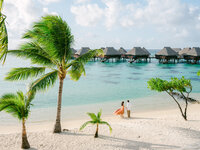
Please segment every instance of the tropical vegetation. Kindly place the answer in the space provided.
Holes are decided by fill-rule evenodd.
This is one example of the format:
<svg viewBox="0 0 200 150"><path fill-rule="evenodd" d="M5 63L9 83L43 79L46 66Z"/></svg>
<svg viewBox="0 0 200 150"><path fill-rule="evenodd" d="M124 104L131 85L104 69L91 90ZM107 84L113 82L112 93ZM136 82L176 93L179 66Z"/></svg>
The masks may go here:
<svg viewBox="0 0 200 150"><path fill-rule="evenodd" d="M110 125L108 125L110 124L104 121L102 121L101 117L102 111L100 110L97 114L96 116L94 113L87 113L88 115L89 117L90 115L91 121L88 121L83 124L80 128L80 130L82 130L89 124L97 125L96 126L96 131L94 137L97 138L98 138L99 125L102 124L104 124L108 126L111 133L112 131L112 129Z"/></svg>
<svg viewBox="0 0 200 150"><path fill-rule="evenodd" d="M50 87L54 85L58 78L59 82L58 98L57 105L57 111L56 122L54 128L54 133L61 133L61 114L62 94L64 80L68 74L71 78L71 79L77 81L83 73L85 76L85 70L84 65L93 57L98 55L102 55L103 51L100 49L95 50L91 50L88 52L73 60L71 60L72 54L71 48L74 41L74 37L71 33L70 28L66 22L59 16L47 15L48 16L42 17L40 21L34 23L32 29L27 31L22 37L28 41L20 46L19 50L9 50L8 53L14 55L18 57L22 57L26 59L29 59L32 63L37 65L36 67L32 67L16 68L12 69L7 75L5 79L10 81L19 80L24 80L30 78L38 78L31 84L30 89L33 91L37 91L46 90Z"/></svg>
<svg viewBox="0 0 200 150"><path fill-rule="evenodd" d="M32 105L32 103L31 103L34 98L35 94L35 92L31 92L30 90L27 94L25 94L21 91L18 91L16 94L10 93L3 95L0 99L0 111L4 111L10 114L14 117L20 119L18 120L22 121L22 143L21 148L26 149L30 148L30 146L27 138L26 127L25 123L29 116L30 112L30 108Z"/></svg>
<svg viewBox="0 0 200 150"><path fill-rule="evenodd" d="M3 4L4 0L0 0L0 62L3 62L4 64L5 61L8 49L8 37L6 25L5 19L6 21L6 17L2 12L3 8Z"/></svg>
<svg viewBox="0 0 200 150"><path fill-rule="evenodd" d="M189 97L189 95L192 91L192 87L191 82L189 79L186 79L183 77L179 79L175 77L170 79L172 80L171 81L163 80L159 78L153 78L148 81L148 88L155 91L160 92L165 92L172 97L172 98L176 103L177 104L182 116L186 121L187 119L187 114L188 102L197 102L197 103L199 102ZM184 100L185 104L183 108L183 105L181 108L181 105L178 100L179 99L180 99Z"/></svg>

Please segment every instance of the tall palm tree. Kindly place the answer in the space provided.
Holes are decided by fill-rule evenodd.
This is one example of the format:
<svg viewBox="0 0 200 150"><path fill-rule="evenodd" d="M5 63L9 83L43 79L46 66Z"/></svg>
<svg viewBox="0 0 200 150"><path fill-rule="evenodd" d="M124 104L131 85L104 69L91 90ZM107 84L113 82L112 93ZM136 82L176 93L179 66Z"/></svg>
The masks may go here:
<svg viewBox="0 0 200 150"><path fill-rule="evenodd" d="M2 13L2 9L4 0L0 0L0 62L1 60L4 64L5 61L8 49L8 40L7 29L5 24L6 16Z"/></svg>
<svg viewBox="0 0 200 150"><path fill-rule="evenodd" d="M35 92L28 92L28 94L26 95L22 93L24 92L19 91L15 94L10 93L3 95L0 99L0 111L4 111L10 114L14 117L17 118L22 121L22 143L21 148L26 149L30 148L30 146L27 137L26 128L25 124L30 112L30 108L32 104L31 103L34 98L35 94Z"/></svg>
<svg viewBox="0 0 200 150"><path fill-rule="evenodd" d="M73 35L71 33L70 28L67 24L61 17L48 15L44 17L38 22L34 23L33 29L26 32L23 38L30 40L22 45L19 50L12 50L7 53L13 54L19 57L23 57L27 59L30 59L33 64L36 64L41 67L16 68L9 72L6 78L8 80L12 80L27 79L30 77L36 77L41 76L31 84L31 90L36 91L41 90L45 90L49 87L54 85L56 80L59 79L59 85L56 122L54 128L54 133L61 133L61 122L60 124L61 113L62 93L64 80L67 74L70 75L71 79L76 81L80 78L82 74L85 74L85 70L84 66L89 60L95 56L100 55L104 52L100 50L91 50L87 53L74 60L71 60L71 56L72 52L71 47L73 43L74 39Z"/></svg>
<svg viewBox="0 0 200 150"><path fill-rule="evenodd" d="M102 111L100 110L97 114L96 116L94 113L87 113L90 117L92 120L90 121L85 122L80 128L80 130L83 130L88 124L92 124L95 125L96 123L96 129L95 136L93 137L98 138L98 134L99 126L100 124L104 124L108 126L110 130L111 133L112 131L112 129L110 125L108 125L110 124L104 121L102 121L101 117Z"/></svg>

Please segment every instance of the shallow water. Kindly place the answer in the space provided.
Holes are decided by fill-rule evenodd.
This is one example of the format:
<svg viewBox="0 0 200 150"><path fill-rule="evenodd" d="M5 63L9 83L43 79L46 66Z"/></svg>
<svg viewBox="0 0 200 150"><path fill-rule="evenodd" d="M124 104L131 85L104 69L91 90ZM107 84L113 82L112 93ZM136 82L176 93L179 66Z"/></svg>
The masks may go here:
<svg viewBox="0 0 200 150"><path fill-rule="evenodd" d="M90 104L97 104L105 102L117 102L123 100L130 99L132 100L140 98L152 96L158 93L151 91L147 88L147 82L150 78L157 77L164 79L169 79L172 77L180 77L185 76L185 78L191 79L193 87L193 93L200 93L200 89L199 86L200 82L200 78L196 74L199 69L200 71L200 65L194 65L181 63L177 64L159 64L157 60L152 60L152 63L135 63L131 64L127 62L106 63L96 62L89 62L86 66L86 76L81 77L81 79L77 82L71 81L68 75L64 82L63 95L63 106L76 106ZM29 82L25 81L12 82L4 81L5 74L13 67L20 67L25 66L30 63L14 57L8 57L7 61L5 65L0 67L0 96L4 93L10 92L14 92L18 90L26 91L26 88ZM42 92L38 93L34 101L33 100L34 105L33 109L40 109L51 108L56 107L57 103L58 83L53 87L46 92ZM145 101L141 102L146 105L150 102ZM151 104L156 106L156 101Z"/></svg>

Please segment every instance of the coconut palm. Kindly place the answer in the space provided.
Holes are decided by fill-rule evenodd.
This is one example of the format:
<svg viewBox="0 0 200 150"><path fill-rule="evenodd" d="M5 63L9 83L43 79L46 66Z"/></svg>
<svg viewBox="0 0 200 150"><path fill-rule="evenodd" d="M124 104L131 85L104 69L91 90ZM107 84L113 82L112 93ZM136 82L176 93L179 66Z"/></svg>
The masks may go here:
<svg viewBox="0 0 200 150"><path fill-rule="evenodd" d="M6 57L6 56L8 49L8 40L7 29L5 24L6 16L2 13L2 9L4 0L0 0L0 61L3 61L4 64Z"/></svg>
<svg viewBox="0 0 200 150"><path fill-rule="evenodd" d="M101 55L103 53L102 50L91 50L87 53L74 60L71 60L71 56L72 52L71 47L73 43L74 39L73 35L72 35L69 27L65 21L61 17L48 15L44 17L38 22L34 23L32 30L27 31L24 35L23 38L29 41L22 45L19 50L11 50L7 52L19 57L23 57L26 59L30 59L33 64L37 64L37 67L16 68L11 70L8 74L6 78L8 80L14 80L27 79L30 77L40 77L32 83L31 88L32 91L46 90L49 87L54 85L57 79L59 79L59 83L58 100L56 122L54 128L54 133L61 133L61 122L60 124L61 113L62 93L64 80L66 77L66 75L70 75L71 79L76 81L80 78L82 74L85 74L85 70L84 65L92 58L97 55Z"/></svg>
<svg viewBox="0 0 200 150"><path fill-rule="evenodd" d="M22 143L21 147L24 149L26 149L30 148L30 146L27 138L26 129L25 123L28 118L30 112L30 108L32 104L31 103L34 98L35 95L34 92L28 92L28 93L26 96L23 92L19 91L16 94L10 93L3 95L0 99L0 111L4 111L10 114L14 117L17 118L22 121Z"/></svg>
<svg viewBox="0 0 200 150"><path fill-rule="evenodd" d="M112 131L112 129L110 125L108 125L110 124L104 121L102 121L101 117L102 111L100 110L97 114L96 116L94 113L87 113L90 117L92 120L90 121L85 122L80 128L80 130L83 130L88 124L92 124L95 125L96 123L96 129L95 136L93 137L97 138L98 136L99 125L102 124L104 124L108 126L111 133Z"/></svg>

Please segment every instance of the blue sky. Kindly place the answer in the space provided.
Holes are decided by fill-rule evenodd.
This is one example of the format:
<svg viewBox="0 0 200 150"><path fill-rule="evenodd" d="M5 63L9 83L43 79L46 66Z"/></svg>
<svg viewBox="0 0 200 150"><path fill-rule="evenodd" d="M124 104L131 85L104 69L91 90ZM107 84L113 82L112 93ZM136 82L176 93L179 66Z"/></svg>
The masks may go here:
<svg viewBox="0 0 200 150"><path fill-rule="evenodd" d="M37 21L42 15L49 14L60 15L70 26L75 38L74 48L78 49L83 46L88 46L91 48L97 48L101 47L112 46L117 49L122 46L123 47L129 49L135 46L143 46L150 49L155 48L161 48L165 46L178 47L187 47L200 46L200 0L14 0L5 0L4 12L7 16L9 39L9 48L13 49L18 47L22 41L21 38L26 29L30 28L33 21Z"/></svg>

